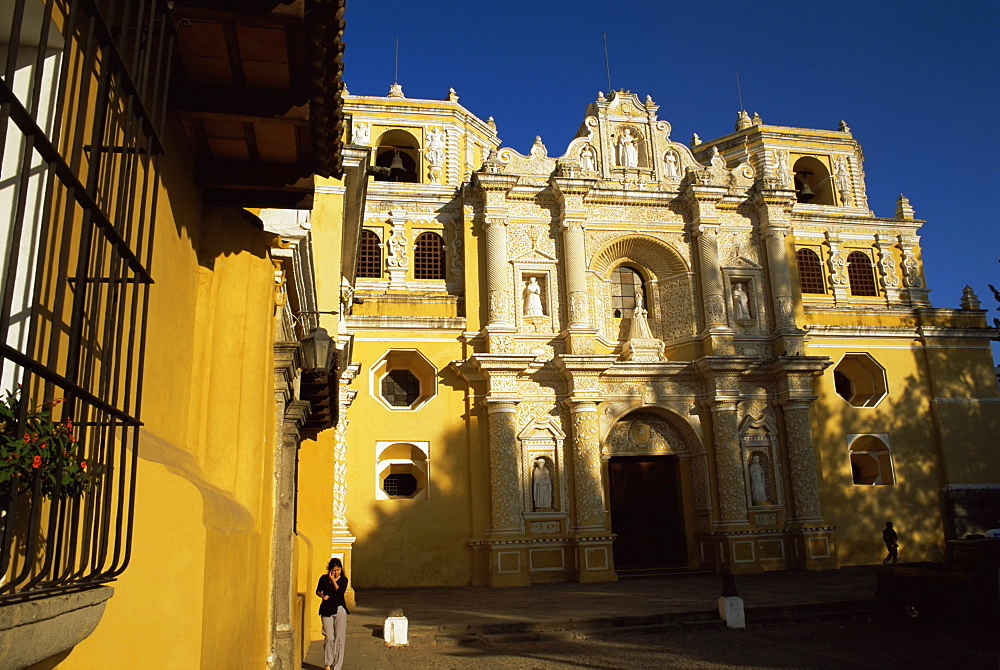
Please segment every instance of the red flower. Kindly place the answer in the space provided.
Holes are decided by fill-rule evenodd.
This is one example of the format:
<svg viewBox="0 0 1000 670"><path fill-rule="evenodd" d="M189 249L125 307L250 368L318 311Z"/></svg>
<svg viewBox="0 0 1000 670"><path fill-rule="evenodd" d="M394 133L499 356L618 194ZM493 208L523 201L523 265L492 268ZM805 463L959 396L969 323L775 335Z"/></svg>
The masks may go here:
<svg viewBox="0 0 1000 670"><path fill-rule="evenodd" d="M42 463L42 459L40 455L35 455L33 460L32 467L36 469L40 467Z"/></svg>
<svg viewBox="0 0 1000 670"><path fill-rule="evenodd" d="M87 466L87 462L88 461L84 460L80 462L80 467L82 468L86 468Z"/></svg>

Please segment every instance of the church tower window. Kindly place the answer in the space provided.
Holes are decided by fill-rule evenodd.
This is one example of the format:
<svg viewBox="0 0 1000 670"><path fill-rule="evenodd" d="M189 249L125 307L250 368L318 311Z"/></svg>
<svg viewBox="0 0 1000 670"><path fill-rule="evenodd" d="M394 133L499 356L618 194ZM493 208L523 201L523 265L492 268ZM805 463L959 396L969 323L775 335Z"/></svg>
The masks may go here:
<svg viewBox="0 0 1000 670"><path fill-rule="evenodd" d="M631 317L634 309L637 305L637 295L643 306L647 304L641 274L634 268L623 265L615 269L611 274L612 286L612 307L615 318Z"/></svg>
<svg viewBox="0 0 1000 670"><path fill-rule="evenodd" d="M416 239L414 255L414 279L446 279L445 272L445 249L444 242L441 236L433 232L421 233Z"/></svg>
<svg viewBox="0 0 1000 670"><path fill-rule="evenodd" d="M378 174L374 176L375 181L382 181L412 183L419 183L419 166L420 162L419 143L414 136L404 130L390 130L382 135L379 139L375 159L375 164L380 167L389 168L389 174Z"/></svg>
<svg viewBox="0 0 1000 670"><path fill-rule="evenodd" d="M382 252L379 238L375 233L369 230L363 230L361 234L358 259L357 276L360 278L382 278Z"/></svg>
<svg viewBox="0 0 1000 670"><path fill-rule="evenodd" d="M876 288L871 259L862 251L853 251L848 255L847 262L848 278L852 295L857 296L877 296Z"/></svg>
<svg viewBox="0 0 1000 670"><path fill-rule="evenodd" d="M802 293L819 294L825 294L825 287L822 264L818 256L812 249L799 249L796 253L801 289Z"/></svg>

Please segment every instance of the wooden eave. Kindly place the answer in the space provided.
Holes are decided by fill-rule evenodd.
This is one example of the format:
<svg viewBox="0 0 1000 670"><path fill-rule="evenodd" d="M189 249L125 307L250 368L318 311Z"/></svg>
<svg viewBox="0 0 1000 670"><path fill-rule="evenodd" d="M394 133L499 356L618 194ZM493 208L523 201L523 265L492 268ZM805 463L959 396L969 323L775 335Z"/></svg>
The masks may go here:
<svg viewBox="0 0 1000 670"><path fill-rule="evenodd" d="M198 162L196 181L203 188L207 203L254 207L311 208L315 175L340 177L343 120L342 71L343 0L264 0L196 2L192 0L177 0L172 13L177 30L178 65L171 98L171 110L182 122Z"/></svg>

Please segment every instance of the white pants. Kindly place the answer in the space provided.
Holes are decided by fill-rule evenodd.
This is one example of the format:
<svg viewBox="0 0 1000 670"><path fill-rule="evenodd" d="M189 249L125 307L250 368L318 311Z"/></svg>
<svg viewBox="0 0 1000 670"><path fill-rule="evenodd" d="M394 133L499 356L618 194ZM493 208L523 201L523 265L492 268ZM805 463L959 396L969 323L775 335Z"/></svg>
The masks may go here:
<svg viewBox="0 0 1000 670"><path fill-rule="evenodd" d="M339 606L335 615L321 617L323 632L325 638L324 647L324 665L329 667L333 670L341 670L343 664L346 634L347 614L343 606Z"/></svg>

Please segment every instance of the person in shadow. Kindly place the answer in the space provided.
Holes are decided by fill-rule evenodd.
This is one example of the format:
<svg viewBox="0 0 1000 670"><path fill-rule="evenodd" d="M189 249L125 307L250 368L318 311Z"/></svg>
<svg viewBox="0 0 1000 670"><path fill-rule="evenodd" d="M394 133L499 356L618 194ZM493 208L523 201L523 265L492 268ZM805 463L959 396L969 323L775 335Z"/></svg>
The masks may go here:
<svg viewBox="0 0 1000 670"><path fill-rule="evenodd" d="M883 540L886 546L888 553L883 562L884 565L888 564L891 559L893 565L897 564L898 554L898 538L897 533L893 530L893 525L891 521L887 521L885 527L882 532Z"/></svg>

